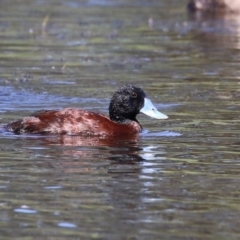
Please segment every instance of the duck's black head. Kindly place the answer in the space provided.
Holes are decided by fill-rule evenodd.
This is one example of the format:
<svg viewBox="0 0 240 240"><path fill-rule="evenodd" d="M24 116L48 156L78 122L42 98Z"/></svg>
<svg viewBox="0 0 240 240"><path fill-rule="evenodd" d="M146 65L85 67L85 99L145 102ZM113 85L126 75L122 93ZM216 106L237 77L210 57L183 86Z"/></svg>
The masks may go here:
<svg viewBox="0 0 240 240"><path fill-rule="evenodd" d="M136 121L136 115L139 114L141 108L143 107L144 103L144 99L146 95L142 89L129 84L127 84L117 90L114 94L110 102L109 109L109 115L111 120L114 121L119 122L123 122L127 120L131 120Z"/></svg>
<svg viewBox="0 0 240 240"><path fill-rule="evenodd" d="M141 112L149 116L159 119L165 119L168 117L167 116L159 112L158 111L153 105L151 101L147 96L144 91L140 88L132 85L131 84L127 84L117 90L114 94L110 102L109 109L109 115L111 120L114 121L122 123L128 120L137 121L135 116Z"/></svg>

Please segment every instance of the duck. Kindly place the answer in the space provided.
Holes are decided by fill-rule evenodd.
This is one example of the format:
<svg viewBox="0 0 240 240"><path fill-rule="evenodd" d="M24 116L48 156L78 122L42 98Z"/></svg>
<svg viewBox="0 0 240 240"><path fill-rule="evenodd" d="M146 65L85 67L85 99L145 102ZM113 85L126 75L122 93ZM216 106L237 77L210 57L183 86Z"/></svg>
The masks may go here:
<svg viewBox="0 0 240 240"><path fill-rule="evenodd" d="M240 1L238 0L190 0L188 3L187 7L190 12L202 11L205 12L224 12L239 13L240 11Z"/></svg>
<svg viewBox="0 0 240 240"><path fill-rule="evenodd" d="M140 133L143 128L136 118L136 117L140 112L150 117L157 119L167 119L168 116L158 111L150 99L142 89L142 88L130 84L126 84L118 89L113 95L110 101L109 108L109 117L101 113L75 108L66 108L58 110L44 110L36 112L31 115L12 122L6 125L7 131L17 134L39 134L43 135L50 134L60 134L88 136L105 136L130 135Z"/></svg>

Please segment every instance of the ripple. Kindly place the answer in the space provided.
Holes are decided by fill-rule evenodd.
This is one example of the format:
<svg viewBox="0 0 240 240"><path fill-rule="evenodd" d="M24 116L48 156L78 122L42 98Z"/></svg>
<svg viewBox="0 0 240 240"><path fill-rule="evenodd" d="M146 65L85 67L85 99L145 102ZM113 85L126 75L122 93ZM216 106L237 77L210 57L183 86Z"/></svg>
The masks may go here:
<svg viewBox="0 0 240 240"><path fill-rule="evenodd" d="M51 189L49 190L56 189L61 189L63 187L61 186L47 186L43 188L46 189Z"/></svg>
<svg viewBox="0 0 240 240"><path fill-rule="evenodd" d="M67 228L77 228L77 225L73 223L65 222L59 222L57 225L57 226Z"/></svg>
<svg viewBox="0 0 240 240"><path fill-rule="evenodd" d="M26 208L18 208L14 209L14 212L28 214L34 214L38 212L37 210Z"/></svg>
<svg viewBox="0 0 240 240"><path fill-rule="evenodd" d="M164 137L162 136L169 137L177 137L182 135L182 134L177 132L171 131L155 132L149 132L146 130L144 130L140 135L144 137Z"/></svg>

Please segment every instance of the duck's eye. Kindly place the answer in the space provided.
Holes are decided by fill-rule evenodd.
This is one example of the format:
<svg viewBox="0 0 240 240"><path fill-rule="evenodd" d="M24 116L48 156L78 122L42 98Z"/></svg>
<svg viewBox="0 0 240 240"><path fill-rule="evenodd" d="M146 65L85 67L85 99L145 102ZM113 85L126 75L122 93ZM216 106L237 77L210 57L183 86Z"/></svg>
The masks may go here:
<svg viewBox="0 0 240 240"><path fill-rule="evenodd" d="M133 92L131 95L132 98L136 98L137 97L137 93Z"/></svg>

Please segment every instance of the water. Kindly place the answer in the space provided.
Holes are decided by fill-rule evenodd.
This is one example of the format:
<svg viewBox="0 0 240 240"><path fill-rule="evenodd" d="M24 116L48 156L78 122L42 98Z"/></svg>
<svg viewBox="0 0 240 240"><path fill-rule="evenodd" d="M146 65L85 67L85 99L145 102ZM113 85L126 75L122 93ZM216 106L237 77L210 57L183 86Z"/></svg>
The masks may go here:
<svg viewBox="0 0 240 240"><path fill-rule="evenodd" d="M51 0L17 1L13 4L3 0L0 5L0 123L4 124L42 109L52 109L64 107L79 107L107 114L110 97L117 88L127 82L142 86L158 109L170 117L164 121L154 120L142 115L137 118L145 129L140 135L126 138L86 138L75 136L42 136L16 135L0 130L0 234L3 239L199 239L240 239L239 223L239 186L240 182L239 143L240 136L239 125L240 96L239 85L239 17L235 15L217 16L213 19L202 15L188 16L185 7L187 1L127 1L123 0L105 1L57 1Z"/></svg>

